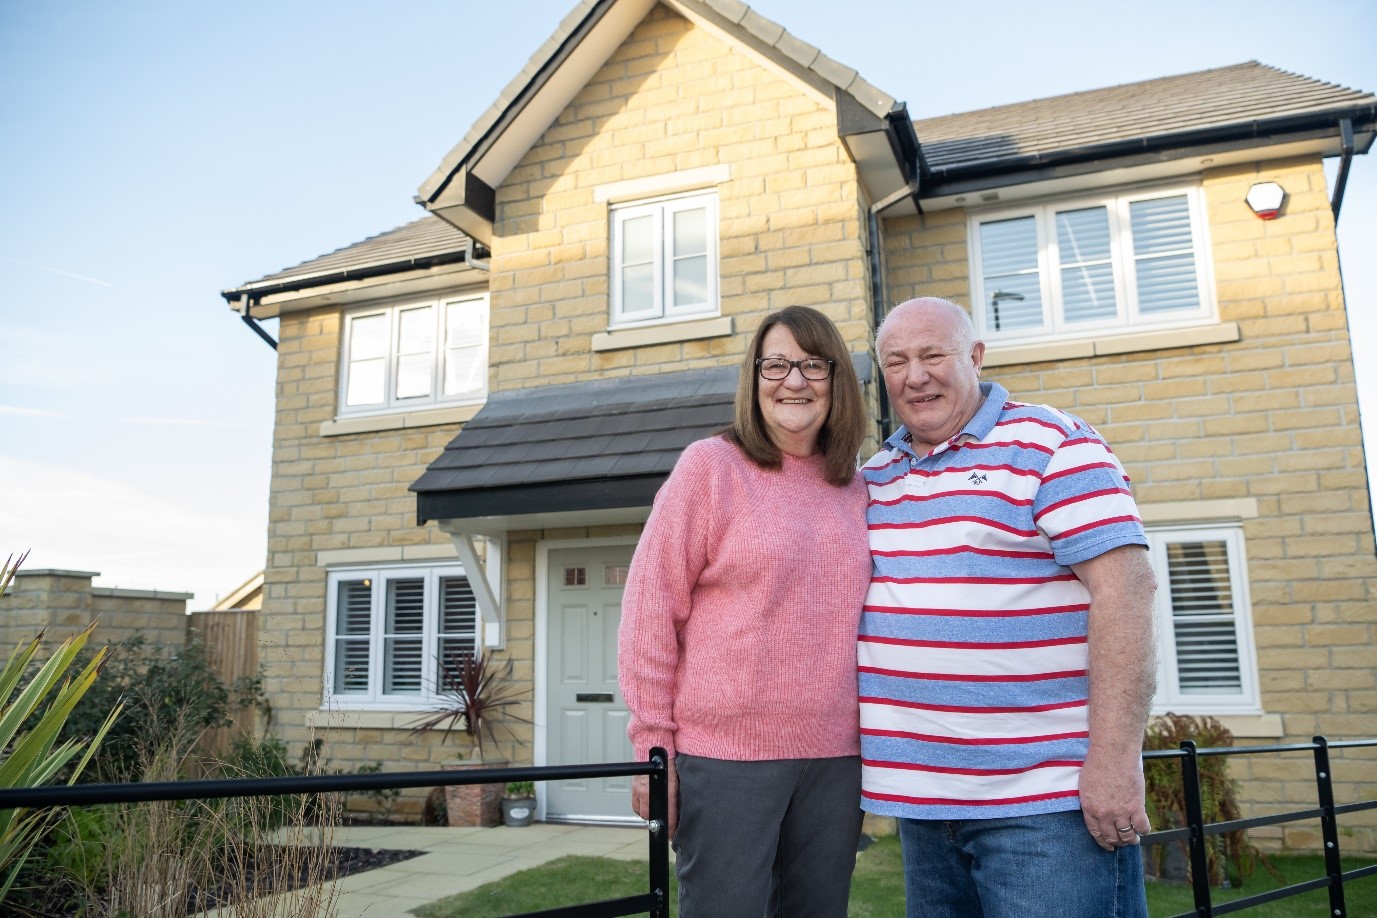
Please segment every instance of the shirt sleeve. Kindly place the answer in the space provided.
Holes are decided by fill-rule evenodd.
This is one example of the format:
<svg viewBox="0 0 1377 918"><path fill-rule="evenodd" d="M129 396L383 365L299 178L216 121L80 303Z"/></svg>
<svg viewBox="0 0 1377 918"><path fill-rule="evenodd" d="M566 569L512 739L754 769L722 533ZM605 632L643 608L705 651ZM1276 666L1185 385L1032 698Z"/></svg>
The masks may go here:
<svg viewBox="0 0 1377 918"><path fill-rule="evenodd" d="M1050 541L1057 562L1067 567L1098 556L1118 546L1134 544L1146 546L1147 542L1138 509L1129 489L1129 480L1122 466L1102 437L1084 421L1066 416L1073 426L1058 446L1046 468L1034 502L1034 519L1038 528Z"/></svg>
<svg viewBox="0 0 1377 918"><path fill-rule="evenodd" d="M652 511L636 548L623 597L618 642L619 682L630 714L628 734L637 758L645 758L651 748L659 745L674 755L676 725L674 711L677 672L681 655L679 634L691 613L695 586L709 560L719 487L711 441L700 441L687 447L654 500Z"/></svg>

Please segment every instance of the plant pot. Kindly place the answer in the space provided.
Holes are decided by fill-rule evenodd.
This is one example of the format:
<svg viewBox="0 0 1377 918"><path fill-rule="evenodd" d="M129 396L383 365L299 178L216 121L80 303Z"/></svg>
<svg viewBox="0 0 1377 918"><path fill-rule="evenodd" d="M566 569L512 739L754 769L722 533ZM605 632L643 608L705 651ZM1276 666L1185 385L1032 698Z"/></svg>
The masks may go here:
<svg viewBox="0 0 1377 918"><path fill-rule="evenodd" d="M530 825L533 819L536 805L535 797L504 797L501 801L501 808L503 824L510 827L521 827Z"/></svg>
<svg viewBox="0 0 1377 918"><path fill-rule="evenodd" d="M445 788L448 825L452 827L490 827L502 824L501 801L506 786L503 782L490 784L450 785ZM444 770L466 770L503 767L508 764L506 760L489 760L481 762L473 762L444 766Z"/></svg>

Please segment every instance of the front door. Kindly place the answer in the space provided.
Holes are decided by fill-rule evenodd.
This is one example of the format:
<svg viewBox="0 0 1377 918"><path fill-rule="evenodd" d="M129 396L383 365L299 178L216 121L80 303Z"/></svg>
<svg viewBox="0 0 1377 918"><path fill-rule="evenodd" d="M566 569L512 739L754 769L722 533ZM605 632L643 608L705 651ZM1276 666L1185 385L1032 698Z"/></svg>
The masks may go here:
<svg viewBox="0 0 1377 918"><path fill-rule="evenodd" d="M553 550L549 553L547 670L547 765L633 761L634 756L626 732L628 715L617 680L617 636L624 585L634 546L627 545ZM630 809L630 777L546 782L545 819L608 822L636 821Z"/></svg>

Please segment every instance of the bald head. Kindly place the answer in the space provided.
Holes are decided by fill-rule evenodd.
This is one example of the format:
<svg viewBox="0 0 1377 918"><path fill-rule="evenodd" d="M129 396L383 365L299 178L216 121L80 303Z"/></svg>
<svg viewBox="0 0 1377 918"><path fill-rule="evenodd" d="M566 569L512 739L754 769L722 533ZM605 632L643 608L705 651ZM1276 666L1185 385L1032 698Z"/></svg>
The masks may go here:
<svg viewBox="0 0 1377 918"><path fill-rule="evenodd" d="M891 404L916 445L931 449L957 435L978 410L983 400L979 380L984 351L984 343L977 340L969 315L958 305L940 298L919 298L902 303L891 310L878 331L876 349Z"/></svg>
<svg viewBox="0 0 1377 918"><path fill-rule="evenodd" d="M911 318L920 315L943 325L949 324L955 335L953 340L960 351L969 353L977 339L969 313L962 307L948 300L935 297L919 297L901 303L890 310L876 334L877 352L882 351L886 333Z"/></svg>

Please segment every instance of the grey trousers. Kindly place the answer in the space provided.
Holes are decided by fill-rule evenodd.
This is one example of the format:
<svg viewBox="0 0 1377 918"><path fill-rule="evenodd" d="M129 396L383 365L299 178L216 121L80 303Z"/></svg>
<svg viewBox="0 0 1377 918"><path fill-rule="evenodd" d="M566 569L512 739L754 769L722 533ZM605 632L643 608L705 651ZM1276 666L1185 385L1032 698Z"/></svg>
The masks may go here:
<svg viewBox="0 0 1377 918"><path fill-rule="evenodd" d="M812 918L845 918L863 814L859 808L860 762L858 757L737 762L679 754L675 757L680 803L675 849L680 918Z"/></svg>

